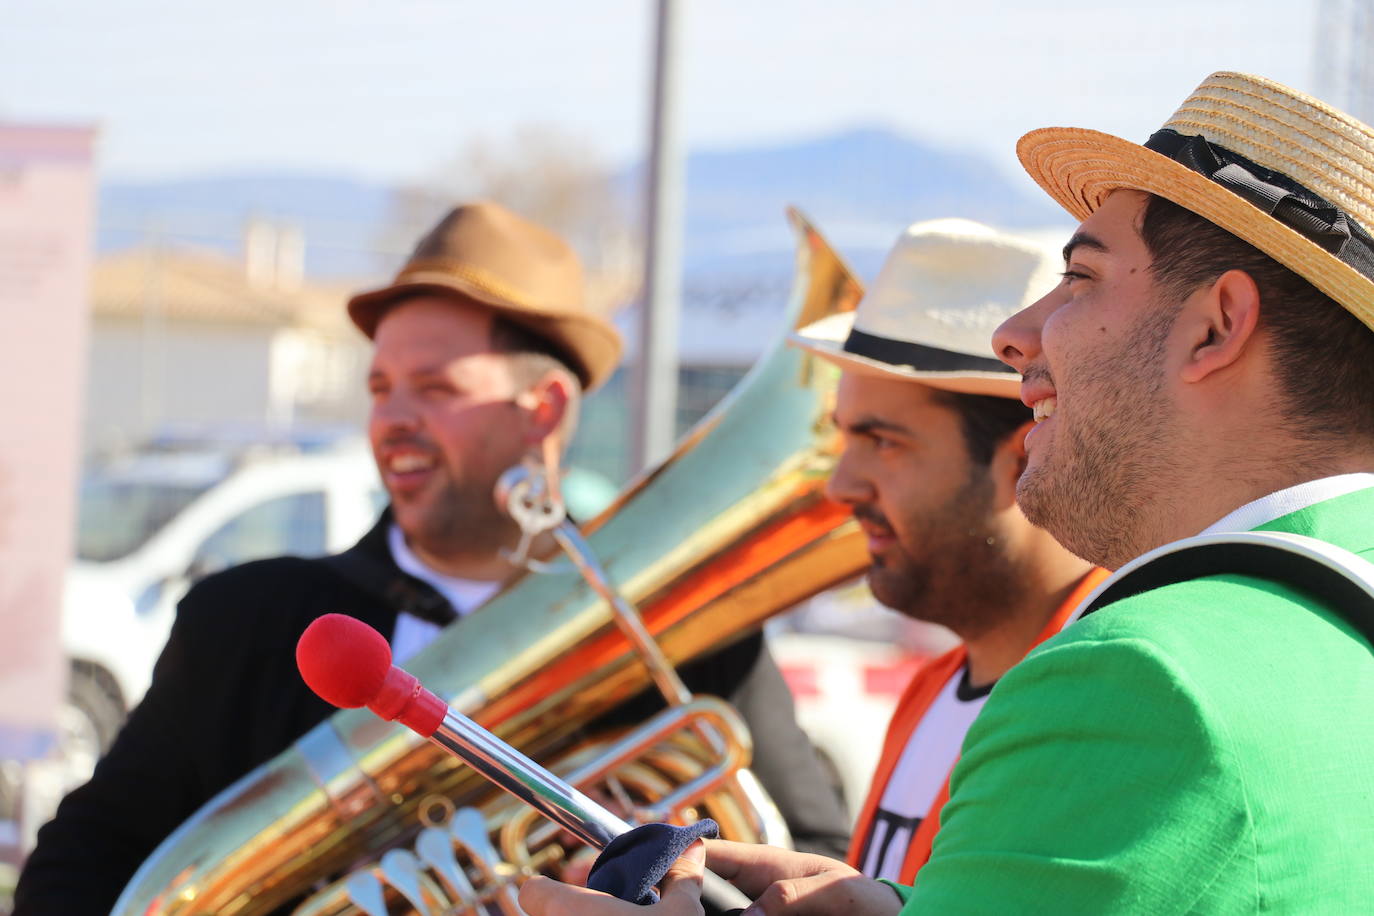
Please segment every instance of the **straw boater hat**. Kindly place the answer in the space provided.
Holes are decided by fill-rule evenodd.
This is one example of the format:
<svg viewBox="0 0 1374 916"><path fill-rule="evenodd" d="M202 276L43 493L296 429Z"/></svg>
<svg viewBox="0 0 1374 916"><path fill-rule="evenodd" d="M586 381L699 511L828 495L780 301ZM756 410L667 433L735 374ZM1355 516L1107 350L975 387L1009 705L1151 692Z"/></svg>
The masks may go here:
<svg viewBox="0 0 1374 916"><path fill-rule="evenodd" d="M1299 274L1369 326L1374 327L1374 151L1374 130L1324 103L1272 81L1243 74L1222 72L1211 75L1144 146L1091 130L1051 127L1029 133L1018 143L1018 154L1029 173L1048 193L1078 219L1086 219L1115 189L1128 188L1157 194L1212 221Z"/></svg>
<svg viewBox="0 0 1374 916"><path fill-rule="evenodd" d="M1063 257L1052 248L998 232L979 223L960 219L944 219L914 224L900 236L873 285L854 311L830 316L794 332L789 341L849 371L917 382L952 392L1020 398L1020 375L992 355L991 333L1010 316L1050 291L1059 280Z"/></svg>
<svg viewBox="0 0 1374 916"><path fill-rule="evenodd" d="M454 293L486 306L551 343L562 354L588 391L604 382L616 368L621 352L621 338L608 322L584 307L582 270L576 255L563 241L545 229L493 203L475 203L455 208L422 240L389 287L353 296L347 308L354 323L371 339L384 312L403 298L422 293Z"/></svg>

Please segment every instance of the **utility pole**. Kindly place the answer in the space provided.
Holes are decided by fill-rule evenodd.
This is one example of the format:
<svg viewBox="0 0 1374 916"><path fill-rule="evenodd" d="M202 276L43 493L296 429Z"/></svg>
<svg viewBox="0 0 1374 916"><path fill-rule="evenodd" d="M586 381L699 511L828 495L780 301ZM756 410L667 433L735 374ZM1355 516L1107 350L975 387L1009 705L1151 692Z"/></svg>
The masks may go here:
<svg viewBox="0 0 1374 916"><path fill-rule="evenodd" d="M1350 56L1349 70L1350 78L1350 113L1367 124L1374 123L1374 45L1374 3L1369 0L1354 0L1351 12L1351 26L1349 50Z"/></svg>
<svg viewBox="0 0 1374 916"><path fill-rule="evenodd" d="M646 193L646 233L644 285L639 324L639 356L632 378L631 402L634 410L632 465L638 472L667 456L675 441L678 379L678 316L681 298L684 170L677 110L678 0L658 0L657 7L650 146Z"/></svg>
<svg viewBox="0 0 1374 916"><path fill-rule="evenodd" d="M1316 70L1318 93L1322 99L1366 123L1374 123L1374 0L1321 0L1318 8L1313 59Z"/></svg>

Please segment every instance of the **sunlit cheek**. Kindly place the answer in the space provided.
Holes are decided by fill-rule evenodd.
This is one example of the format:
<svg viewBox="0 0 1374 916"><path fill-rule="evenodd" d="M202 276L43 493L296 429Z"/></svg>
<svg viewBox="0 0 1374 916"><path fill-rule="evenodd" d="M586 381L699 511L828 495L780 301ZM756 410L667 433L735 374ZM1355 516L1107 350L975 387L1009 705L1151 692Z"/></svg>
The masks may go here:
<svg viewBox="0 0 1374 916"><path fill-rule="evenodd" d="M1069 324L1072 312L1066 303L1061 305L1047 312L1042 323L1040 333L1042 343L1053 340L1064 333L1065 327Z"/></svg>
<svg viewBox="0 0 1374 916"><path fill-rule="evenodd" d="M902 511L908 504L908 500L901 485L903 481L899 478L894 480L891 475L875 475L870 482L872 497L885 514Z"/></svg>
<svg viewBox="0 0 1374 916"><path fill-rule="evenodd" d="M1081 324L1079 312L1070 305L1064 305L1048 315L1041 331L1041 348L1050 371L1057 383L1065 362L1071 358L1081 342Z"/></svg>

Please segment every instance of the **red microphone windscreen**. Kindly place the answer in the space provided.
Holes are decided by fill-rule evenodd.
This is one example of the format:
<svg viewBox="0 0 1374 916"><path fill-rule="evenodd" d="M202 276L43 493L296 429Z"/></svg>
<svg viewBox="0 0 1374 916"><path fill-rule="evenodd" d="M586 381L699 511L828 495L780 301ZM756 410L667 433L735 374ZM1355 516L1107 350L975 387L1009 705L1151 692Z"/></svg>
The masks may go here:
<svg viewBox="0 0 1374 916"><path fill-rule="evenodd" d="M391 666L391 652L386 639L375 628L345 614L326 614L312 622L303 633L296 648L296 659L301 675L309 687L326 702L342 708L357 708L369 704L382 688Z"/></svg>

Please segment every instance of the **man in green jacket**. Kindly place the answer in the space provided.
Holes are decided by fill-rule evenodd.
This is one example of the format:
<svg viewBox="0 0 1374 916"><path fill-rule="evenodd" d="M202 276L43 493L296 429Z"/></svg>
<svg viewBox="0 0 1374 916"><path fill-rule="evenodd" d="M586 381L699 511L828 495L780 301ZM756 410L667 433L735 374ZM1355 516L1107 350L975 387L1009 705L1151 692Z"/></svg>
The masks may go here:
<svg viewBox="0 0 1374 916"><path fill-rule="evenodd" d="M1204 533L1268 530L1303 535L1349 551L1337 576L1374 583L1374 406L1374 132L1322 103L1264 79L1226 73L1212 75L1144 146L1087 130L1047 129L1023 137L1018 153L1033 178L1082 222L1065 249L1065 281L997 331L993 350L1023 374L1022 396L1041 421L1027 438L1028 463L1017 489L1023 512L1083 557L1113 569L1166 544ZM1209 560L1188 576L1103 605L1069 626L1001 680L968 734L932 855L914 887L882 886L824 858L721 843L706 846L707 864L755 898L756 913L1374 913L1374 645L1352 621L1374 601L1354 588L1346 598L1293 577L1275 547L1274 561L1241 571ZM536 880L521 897L531 915L620 912L588 892ZM703 851L696 847L665 878L663 913L690 913Z"/></svg>

